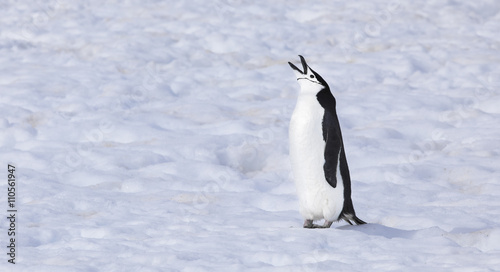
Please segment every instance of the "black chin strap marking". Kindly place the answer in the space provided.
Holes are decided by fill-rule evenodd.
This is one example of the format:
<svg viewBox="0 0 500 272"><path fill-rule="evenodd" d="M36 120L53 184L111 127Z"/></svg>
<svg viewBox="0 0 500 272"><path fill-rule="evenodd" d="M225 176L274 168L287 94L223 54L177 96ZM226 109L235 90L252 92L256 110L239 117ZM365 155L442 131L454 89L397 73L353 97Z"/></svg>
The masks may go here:
<svg viewBox="0 0 500 272"><path fill-rule="evenodd" d="M316 81L313 81L308 78L298 78L297 81L301 79L305 79L311 81L312 83L316 83L321 85L321 83Z"/></svg>

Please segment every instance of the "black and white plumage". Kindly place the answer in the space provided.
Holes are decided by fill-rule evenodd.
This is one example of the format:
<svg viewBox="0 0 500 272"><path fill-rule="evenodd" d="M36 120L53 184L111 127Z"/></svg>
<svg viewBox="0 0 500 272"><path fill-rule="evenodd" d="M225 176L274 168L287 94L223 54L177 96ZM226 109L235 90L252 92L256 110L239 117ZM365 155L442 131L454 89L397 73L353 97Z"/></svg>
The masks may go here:
<svg viewBox="0 0 500 272"><path fill-rule="evenodd" d="M351 199L351 181L339 122L336 111L336 101L330 90L329 86L323 78L309 67L303 57L299 55L303 68L303 72L293 64L288 62L296 75L297 80L301 88L291 120L289 129L290 155L293 173L300 205L300 213L305 218L304 228L329 228L333 222L343 219L352 225L351 220L358 225L366 223L356 216ZM315 220L325 219L325 223L321 226L312 223Z"/></svg>

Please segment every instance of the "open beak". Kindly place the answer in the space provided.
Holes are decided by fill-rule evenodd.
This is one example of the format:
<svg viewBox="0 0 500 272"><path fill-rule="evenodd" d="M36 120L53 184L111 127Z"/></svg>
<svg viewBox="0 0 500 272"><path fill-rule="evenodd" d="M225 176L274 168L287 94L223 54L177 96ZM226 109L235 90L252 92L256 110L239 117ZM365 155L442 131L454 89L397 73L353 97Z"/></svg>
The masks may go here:
<svg viewBox="0 0 500 272"><path fill-rule="evenodd" d="M300 75L306 75L307 73L307 69L308 67L306 62L303 56L299 55L303 67L303 71L302 71L293 64L290 62L288 62L291 68L295 71L299 73L300 73ZM299 75L299 74L297 74L297 78Z"/></svg>

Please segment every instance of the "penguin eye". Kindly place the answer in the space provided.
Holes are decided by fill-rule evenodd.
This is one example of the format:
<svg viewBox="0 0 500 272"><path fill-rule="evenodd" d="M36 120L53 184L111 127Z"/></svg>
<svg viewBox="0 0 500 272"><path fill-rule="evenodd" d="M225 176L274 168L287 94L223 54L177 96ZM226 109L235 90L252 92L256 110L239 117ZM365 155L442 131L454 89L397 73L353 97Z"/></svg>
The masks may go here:
<svg viewBox="0 0 500 272"><path fill-rule="evenodd" d="M310 78L314 78L315 76L314 75L310 75Z"/></svg>

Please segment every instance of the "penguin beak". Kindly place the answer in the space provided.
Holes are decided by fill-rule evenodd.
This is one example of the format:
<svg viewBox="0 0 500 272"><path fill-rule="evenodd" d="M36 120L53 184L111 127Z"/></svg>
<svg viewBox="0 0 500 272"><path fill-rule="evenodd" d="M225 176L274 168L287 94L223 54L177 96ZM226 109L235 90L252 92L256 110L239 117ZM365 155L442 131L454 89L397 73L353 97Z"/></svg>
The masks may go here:
<svg viewBox="0 0 500 272"><path fill-rule="evenodd" d="M293 64L290 62L288 62L290 66L294 71L296 74L297 78L299 78L299 76L302 76L307 74L307 71L308 67L306 62L303 56L299 55L303 67L303 71L302 71Z"/></svg>

